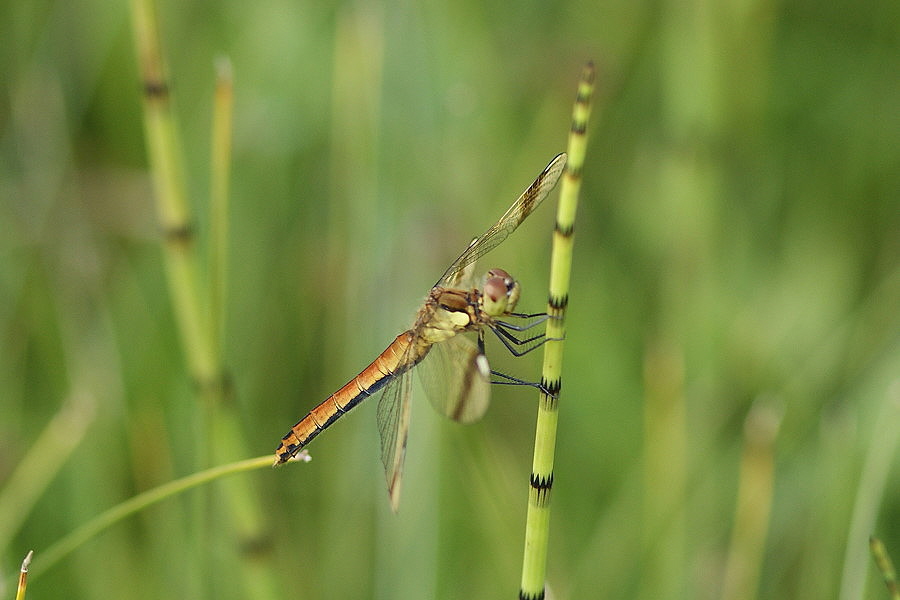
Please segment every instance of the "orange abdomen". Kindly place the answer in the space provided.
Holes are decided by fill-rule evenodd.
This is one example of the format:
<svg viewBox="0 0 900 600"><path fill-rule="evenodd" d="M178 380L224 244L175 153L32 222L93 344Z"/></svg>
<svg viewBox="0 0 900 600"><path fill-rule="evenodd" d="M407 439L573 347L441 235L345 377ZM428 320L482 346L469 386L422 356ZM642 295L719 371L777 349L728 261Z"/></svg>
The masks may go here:
<svg viewBox="0 0 900 600"><path fill-rule="evenodd" d="M386 385L395 378L411 368L425 355L407 351L413 339L412 330L401 334L369 365L358 375L313 409L284 436L276 452L276 465L286 462L297 453L322 431L351 409Z"/></svg>

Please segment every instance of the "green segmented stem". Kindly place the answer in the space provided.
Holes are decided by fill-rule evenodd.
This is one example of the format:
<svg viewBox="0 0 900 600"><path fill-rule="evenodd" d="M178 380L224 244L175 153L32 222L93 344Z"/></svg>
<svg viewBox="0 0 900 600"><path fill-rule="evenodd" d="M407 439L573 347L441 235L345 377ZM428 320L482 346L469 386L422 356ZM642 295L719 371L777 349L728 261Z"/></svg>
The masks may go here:
<svg viewBox="0 0 900 600"><path fill-rule="evenodd" d="M549 532L550 503L553 481L553 468L556 438L559 396L561 388L561 370L565 329L564 320L568 299L574 232L574 222L578 201L587 140L586 136L594 84L594 68L591 62L583 69L577 92L568 144L568 161L562 183L552 246L550 288L547 313L553 317L548 322L542 374L542 387L551 394L541 392L537 420L533 464L529 490L522 577L519 598L530 600L543 599Z"/></svg>

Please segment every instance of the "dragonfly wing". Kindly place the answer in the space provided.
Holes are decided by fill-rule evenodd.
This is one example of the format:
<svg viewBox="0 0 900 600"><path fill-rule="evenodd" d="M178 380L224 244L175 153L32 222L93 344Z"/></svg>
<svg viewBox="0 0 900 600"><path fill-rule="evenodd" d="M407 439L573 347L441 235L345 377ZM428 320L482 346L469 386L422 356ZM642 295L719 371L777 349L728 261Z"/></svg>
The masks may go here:
<svg viewBox="0 0 900 600"><path fill-rule="evenodd" d="M451 273L449 270L442 278L438 285L448 288L469 289L476 287L476 278L475 274L476 262L475 259L465 266L456 269ZM469 246L476 244L480 238L474 238Z"/></svg>
<svg viewBox="0 0 900 600"><path fill-rule="evenodd" d="M461 271L501 243L537 208L555 186L564 169L568 157L564 152L554 158L497 222L483 234L474 240L452 264L438 281L436 285L451 287L458 278Z"/></svg>
<svg viewBox="0 0 900 600"><path fill-rule="evenodd" d="M434 345L429 355L420 365L418 369L426 394L435 410L451 419L463 423L471 423L481 418L488 407L490 395L490 368L486 358L473 340L461 334Z"/></svg>
<svg viewBox="0 0 900 600"><path fill-rule="evenodd" d="M384 466L389 496L393 512L397 512L399 504L402 474L408 435L410 412L411 382L410 371L408 369L388 384L378 401L376 416L381 443L381 458Z"/></svg>

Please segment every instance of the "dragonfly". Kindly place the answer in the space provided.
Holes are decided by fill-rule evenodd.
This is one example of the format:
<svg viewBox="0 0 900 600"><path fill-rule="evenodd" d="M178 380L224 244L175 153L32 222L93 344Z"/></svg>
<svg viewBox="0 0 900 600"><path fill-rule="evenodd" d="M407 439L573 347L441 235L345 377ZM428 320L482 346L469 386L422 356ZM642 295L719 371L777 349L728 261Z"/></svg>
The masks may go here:
<svg viewBox="0 0 900 600"><path fill-rule="evenodd" d="M481 418L488 406L490 383L542 386L491 370L485 355L484 331L492 330L514 356L521 356L547 341L543 333L522 339L518 335L549 318L545 313L526 314L514 312L521 293L520 284L501 268L488 270L480 287L463 283L470 280L475 261L503 242L541 203L555 186L565 167L567 155L563 152L554 158L495 224L471 242L431 288L410 329L398 335L385 350L355 377L309 412L284 435L276 451L276 466L300 457L303 449L319 434L364 400L381 391L376 414L381 443L381 453L392 511L398 510L410 415L412 380L411 373L417 365L427 397L438 412L458 422L471 423Z"/></svg>

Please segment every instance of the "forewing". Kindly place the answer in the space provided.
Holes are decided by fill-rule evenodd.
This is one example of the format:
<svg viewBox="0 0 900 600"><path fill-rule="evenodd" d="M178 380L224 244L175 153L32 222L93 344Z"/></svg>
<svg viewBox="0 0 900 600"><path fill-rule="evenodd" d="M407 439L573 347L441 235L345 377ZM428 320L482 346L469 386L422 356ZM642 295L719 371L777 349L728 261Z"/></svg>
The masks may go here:
<svg viewBox="0 0 900 600"><path fill-rule="evenodd" d="M451 265L435 285L452 287L463 269L494 248L507 238L540 204L555 186L564 169L568 157L564 152L554 158L497 222L483 234L474 240L467 248Z"/></svg>
<svg viewBox="0 0 900 600"><path fill-rule="evenodd" d="M471 260L468 265L456 269L454 273L444 275L438 285L448 288L465 289L470 289L476 286L477 278L475 274L476 260ZM477 243L478 237L472 240L472 244Z"/></svg>
<svg viewBox="0 0 900 600"><path fill-rule="evenodd" d="M378 401L376 416L381 444L381 458L384 466L389 496L393 512L397 512L399 504L402 476L409 426L411 386L411 374L408 369L388 384Z"/></svg>
<svg viewBox="0 0 900 600"><path fill-rule="evenodd" d="M434 345L430 353L417 368L427 396L433 407L440 413L456 421L463 423L471 423L481 418L488 407L490 394L490 369L486 358L474 341L461 333L447 340Z"/></svg>

